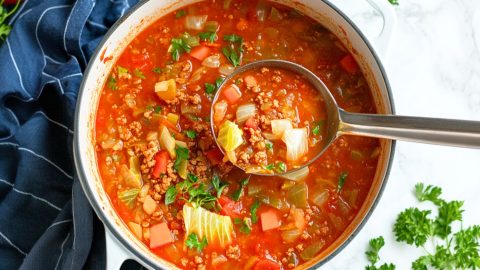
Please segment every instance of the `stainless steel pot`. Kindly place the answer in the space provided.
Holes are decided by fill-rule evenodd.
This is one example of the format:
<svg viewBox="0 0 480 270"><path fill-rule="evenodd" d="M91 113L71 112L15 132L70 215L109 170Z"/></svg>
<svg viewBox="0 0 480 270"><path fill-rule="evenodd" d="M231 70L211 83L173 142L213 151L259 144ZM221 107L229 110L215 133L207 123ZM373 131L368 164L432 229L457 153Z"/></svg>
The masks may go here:
<svg viewBox="0 0 480 270"><path fill-rule="evenodd" d="M125 260L134 259L146 267L154 269L178 269L174 265L156 256L140 241L133 235L114 210L104 189L97 166L94 142L94 130L96 113L102 88L108 77L110 71L120 54L135 36L160 17L170 12L199 0L151 0L139 4L117 22L108 32L98 47L87 67L79 93L75 117L74 155L77 172L86 195L96 213L105 225L107 254L107 269L118 269ZM387 77L379 57L385 55L389 41L395 27L396 19L393 9L386 0L367 0L383 17L383 26L380 35L371 39L373 46L352 21L333 4L326 0L273 0L279 3L296 8L313 18L337 35L344 45L353 53L368 81L379 113L394 114L393 102ZM382 139L379 162L371 190L358 214L340 237L330 246L310 261L300 266L299 269L318 268L342 250L360 230L375 207L386 182L393 156L394 142Z"/></svg>

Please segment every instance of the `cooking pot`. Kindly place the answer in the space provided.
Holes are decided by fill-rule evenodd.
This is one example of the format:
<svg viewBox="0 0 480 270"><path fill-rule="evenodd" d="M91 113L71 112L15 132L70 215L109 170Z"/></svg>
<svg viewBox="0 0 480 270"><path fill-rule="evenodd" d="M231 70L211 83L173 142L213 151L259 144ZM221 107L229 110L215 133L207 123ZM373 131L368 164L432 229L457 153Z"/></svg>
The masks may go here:
<svg viewBox="0 0 480 270"><path fill-rule="evenodd" d="M119 269L124 260L133 259L148 268L159 269L178 269L175 265L156 256L140 241L133 235L114 210L104 189L97 165L94 141L95 118L102 89L114 64L127 45L143 30L160 17L182 7L200 1L196 0L153 0L140 3L113 25L105 36L93 55L85 72L79 93L75 116L74 155L77 172L84 191L92 207L105 226L107 257L107 269ZM378 55L384 56L396 22L394 11L386 0L367 0L383 17L383 27L379 36L372 38L373 46L352 21L333 4L326 0L274 0L274 1L297 9L314 19L334 33L357 60L369 84L378 112L384 114L394 114L393 102L387 77ZM381 154L373 183L365 201L357 215L337 240L313 259L301 265L298 269L306 269L319 267L341 251L361 229L372 212L386 183L394 152L394 141L381 140Z"/></svg>

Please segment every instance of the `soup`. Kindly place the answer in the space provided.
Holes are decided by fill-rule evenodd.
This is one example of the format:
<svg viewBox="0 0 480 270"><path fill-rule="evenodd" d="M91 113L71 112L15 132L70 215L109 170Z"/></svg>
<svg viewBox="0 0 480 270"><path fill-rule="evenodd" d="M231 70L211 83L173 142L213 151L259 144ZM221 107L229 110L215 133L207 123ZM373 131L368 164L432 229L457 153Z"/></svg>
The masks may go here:
<svg viewBox="0 0 480 270"><path fill-rule="evenodd" d="M319 76L329 88L340 106L348 111L370 113L376 112L368 86L354 59L334 35L313 20L290 8L264 1L201 1L162 17L135 38L117 60L102 91L96 118L95 141L98 167L104 186L114 208L131 232L157 255L185 269L290 269L310 260L336 240L350 223L362 205L371 186L376 169L380 147L378 139L344 136L339 138L322 157L306 168L281 177L252 176L235 168L215 145L210 127L210 109L213 97L224 78L240 65L262 59L284 59L303 65ZM309 129L323 130L319 118L308 122Z"/></svg>

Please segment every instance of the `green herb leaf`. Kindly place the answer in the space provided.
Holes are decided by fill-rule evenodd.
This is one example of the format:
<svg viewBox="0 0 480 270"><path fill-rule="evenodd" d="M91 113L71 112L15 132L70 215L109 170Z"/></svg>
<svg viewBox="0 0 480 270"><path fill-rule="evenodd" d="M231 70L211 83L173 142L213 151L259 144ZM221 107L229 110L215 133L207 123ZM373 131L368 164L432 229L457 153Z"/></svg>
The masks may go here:
<svg viewBox="0 0 480 270"><path fill-rule="evenodd" d="M162 107L158 105L154 107L154 113L158 114L159 113L162 111Z"/></svg>
<svg viewBox="0 0 480 270"><path fill-rule="evenodd" d="M199 252L202 252L203 250L208 244L206 237L205 237L200 241L195 233L191 233L187 238L186 243L185 241L186 246L190 249L195 249Z"/></svg>
<svg viewBox="0 0 480 270"><path fill-rule="evenodd" d="M112 90L116 90L118 89L117 84L116 86L117 81L114 77L110 76L107 83L107 87L111 89Z"/></svg>
<svg viewBox="0 0 480 270"><path fill-rule="evenodd" d="M234 43L243 43L243 38L241 36L234 34L226 34L228 35L224 35L224 41L228 41Z"/></svg>
<svg viewBox="0 0 480 270"><path fill-rule="evenodd" d="M278 173L282 173L286 172L287 168L286 169L286 164L283 162L278 162L275 167L275 171Z"/></svg>
<svg viewBox="0 0 480 270"><path fill-rule="evenodd" d="M232 48L228 47L224 47L222 50L222 51L225 56L230 62L234 67L236 67L240 65L241 61L241 56Z"/></svg>
<svg viewBox="0 0 480 270"><path fill-rule="evenodd" d="M215 80L215 84L216 90L218 90L225 79L221 77L219 77Z"/></svg>
<svg viewBox="0 0 480 270"><path fill-rule="evenodd" d="M369 242L369 249L366 253L368 259L373 265L376 264L379 259L380 259L378 254L381 248L385 245L384 238L381 236L379 236L379 237L371 239Z"/></svg>
<svg viewBox="0 0 480 270"><path fill-rule="evenodd" d="M388 0L390 4L395 5L397 5L398 7L399 3L398 0Z"/></svg>
<svg viewBox="0 0 480 270"><path fill-rule="evenodd" d="M187 13L185 10L179 10L175 13L175 17L178 19L185 16Z"/></svg>
<svg viewBox="0 0 480 270"><path fill-rule="evenodd" d="M198 177L195 175L190 173L187 175L187 179L192 183L196 183L198 181Z"/></svg>
<svg viewBox="0 0 480 270"><path fill-rule="evenodd" d="M165 205L168 205L174 202L176 198L177 194L177 190L176 190L175 186L170 186L167 190L165 194Z"/></svg>
<svg viewBox="0 0 480 270"><path fill-rule="evenodd" d="M121 66L117 66L117 72L119 76L126 74L130 73L129 72L129 70L128 69Z"/></svg>
<svg viewBox="0 0 480 270"><path fill-rule="evenodd" d="M162 71L163 70L159 67L155 67L152 71L157 74L160 74Z"/></svg>
<svg viewBox="0 0 480 270"><path fill-rule="evenodd" d="M232 198L234 201L238 201L242 195L245 187L248 183L250 178L248 177L243 179L240 182L240 188L233 193Z"/></svg>
<svg viewBox="0 0 480 270"><path fill-rule="evenodd" d="M134 75L142 79L145 79L146 78L142 71L140 69L136 68L134 71Z"/></svg>
<svg viewBox="0 0 480 270"><path fill-rule="evenodd" d="M211 95L213 95L216 91L217 90L215 86L215 85L209 83L205 83L205 90L206 94Z"/></svg>
<svg viewBox="0 0 480 270"><path fill-rule="evenodd" d="M260 206L260 202L257 198L252 205L250 209L251 219L252 223L257 223L258 221L257 211Z"/></svg>
<svg viewBox="0 0 480 270"><path fill-rule="evenodd" d="M189 150L186 148L179 146L177 146L175 150L176 154L176 159L174 163L174 167L177 172L179 168L178 167L183 160L188 160L189 158Z"/></svg>
<svg viewBox="0 0 480 270"><path fill-rule="evenodd" d="M440 205L443 201L443 200L439 198L442 193L442 189L441 188L430 185L429 185L425 187L423 183L417 183L415 186L415 194L417 198L420 202L426 201L430 201L436 205Z"/></svg>
<svg viewBox="0 0 480 270"><path fill-rule="evenodd" d="M266 142L265 145L266 149L269 150L273 149L273 144L270 142Z"/></svg>
<svg viewBox="0 0 480 270"><path fill-rule="evenodd" d="M134 188L126 190L125 190L118 193L118 198L124 203L131 208L134 206L135 200L137 197L140 191L140 189L138 188Z"/></svg>
<svg viewBox="0 0 480 270"><path fill-rule="evenodd" d="M342 190L346 180L348 176L348 172L342 172L339 177L337 188L337 192L340 192Z"/></svg>
<svg viewBox="0 0 480 270"><path fill-rule="evenodd" d="M418 247L424 245L428 238L432 235L432 231L433 221L429 217L432 211L428 210L421 211L417 208L408 208L399 214L396 221L394 226L394 230L395 236L397 241L402 241L407 243L411 245L414 244Z"/></svg>
<svg viewBox="0 0 480 270"><path fill-rule="evenodd" d="M317 136L321 134L324 127L325 120L319 120L321 121L317 121L313 122L312 127L313 125L312 133Z"/></svg>
<svg viewBox="0 0 480 270"><path fill-rule="evenodd" d="M246 234L250 234L251 230L252 222L250 218L246 218L242 219L238 218L234 218L233 222L237 225L240 225L239 231L242 233Z"/></svg>
<svg viewBox="0 0 480 270"><path fill-rule="evenodd" d="M216 174L214 174L212 178L212 184L217 194L217 198L219 198L221 196L224 189L228 184L221 181L220 177Z"/></svg>
<svg viewBox="0 0 480 270"><path fill-rule="evenodd" d="M462 209L463 203L462 201L451 201L449 202L442 202L438 210L438 215L434 223L435 230L435 234L441 238L445 239L452 232L451 228L451 224L455 221L462 221L462 213L465 211Z"/></svg>
<svg viewBox="0 0 480 270"><path fill-rule="evenodd" d="M191 46L182 38L172 38L171 43L170 51L172 58L174 61L178 61L180 57L181 54L185 52L190 52L191 50Z"/></svg>
<svg viewBox="0 0 480 270"><path fill-rule="evenodd" d="M187 130L184 132L187 137L191 139L195 139L197 136L197 132L193 130Z"/></svg>
<svg viewBox="0 0 480 270"><path fill-rule="evenodd" d="M217 198L213 196L207 191L206 186L202 183L196 187L190 187L187 192L189 196L188 202L194 203L199 206L203 206L206 204L210 202L214 202L218 199Z"/></svg>
<svg viewBox="0 0 480 270"><path fill-rule="evenodd" d="M5 8L2 5L4 0L0 0L0 43L4 42L7 38L11 31L11 27L7 22L7 18L17 11L19 6L22 1L16 1L16 3L14 7L9 11Z"/></svg>
<svg viewBox="0 0 480 270"><path fill-rule="evenodd" d="M205 40L211 42L209 43L214 43L218 38L217 33L215 32L201 32L200 34L199 32L199 37L201 40Z"/></svg>
<svg viewBox="0 0 480 270"><path fill-rule="evenodd" d="M272 164L262 165L262 167L266 170L272 170L276 167L275 166L272 162Z"/></svg>

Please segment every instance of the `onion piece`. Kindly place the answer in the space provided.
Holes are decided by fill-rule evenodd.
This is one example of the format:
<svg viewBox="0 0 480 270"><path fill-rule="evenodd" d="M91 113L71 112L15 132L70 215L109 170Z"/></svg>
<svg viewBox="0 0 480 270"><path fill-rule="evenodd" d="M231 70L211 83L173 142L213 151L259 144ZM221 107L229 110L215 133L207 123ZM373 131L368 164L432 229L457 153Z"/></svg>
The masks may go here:
<svg viewBox="0 0 480 270"><path fill-rule="evenodd" d="M316 206L323 207L324 204L328 201L329 197L329 191L326 189L322 189L324 190L317 191L316 190L312 196L311 195L311 200Z"/></svg>
<svg viewBox="0 0 480 270"><path fill-rule="evenodd" d="M191 105L184 103L182 103L181 106L181 113L184 114L197 114L201 112L201 106L200 104L194 105L193 104Z"/></svg>
<svg viewBox="0 0 480 270"><path fill-rule="evenodd" d="M223 120L226 114L228 105L226 101L222 100L214 105L214 122L219 122Z"/></svg>
<svg viewBox="0 0 480 270"><path fill-rule="evenodd" d="M288 119L278 119L276 120L272 120L271 122L272 132L277 138L281 138L286 130L289 130L293 128L291 121Z"/></svg>
<svg viewBox="0 0 480 270"><path fill-rule="evenodd" d="M306 128L297 128L291 129L285 131L281 139L285 142L287 149L286 157L287 161L296 161L303 157L304 155L308 153L308 134Z"/></svg>
<svg viewBox="0 0 480 270"><path fill-rule="evenodd" d="M307 206L308 190L307 185L304 183L300 183L295 185L288 191L287 196L288 201L292 204L300 208L304 208Z"/></svg>
<svg viewBox="0 0 480 270"><path fill-rule="evenodd" d="M283 178L293 181L299 181L307 177L309 173L309 169L308 166L306 166L296 171L282 175Z"/></svg>
<svg viewBox="0 0 480 270"><path fill-rule="evenodd" d="M186 29L193 30L203 30L206 20L207 22L208 15L202 15L198 16L190 15L186 17L185 24Z"/></svg>
<svg viewBox="0 0 480 270"><path fill-rule="evenodd" d="M219 69L219 73L226 76L230 75L235 69L236 68L229 64L223 64L221 65L220 65Z"/></svg>
<svg viewBox="0 0 480 270"><path fill-rule="evenodd" d="M220 65L220 55L216 54L214 54L204 59L201 64L206 67L213 68L218 68Z"/></svg>
<svg viewBox="0 0 480 270"><path fill-rule="evenodd" d="M250 103L239 106L237 109L236 114L237 121L239 124L244 122L250 118L251 116L255 115L256 110L256 106L254 104Z"/></svg>
<svg viewBox="0 0 480 270"><path fill-rule="evenodd" d="M190 82L195 82L201 79L204 74L206 73L208 69L207 68L203 66L194 71L190 79Z"/></svg>
<svg viewBox="0 0 480 270"><path fill-rule="evenodd" d="M303 232L302 230L296 229L292 229L290 230L286 230L281 233L281 236L283 240L287 243L291 243L295 242L295 240L299 238Z"/></svg>
<svg viewBox="0 0 480 270"><path fill-rule="evenodd" d="M271 141L279 139L275 136L275 135L271 133L263 132L262 134L265 138L266 139Z"/></svg>

